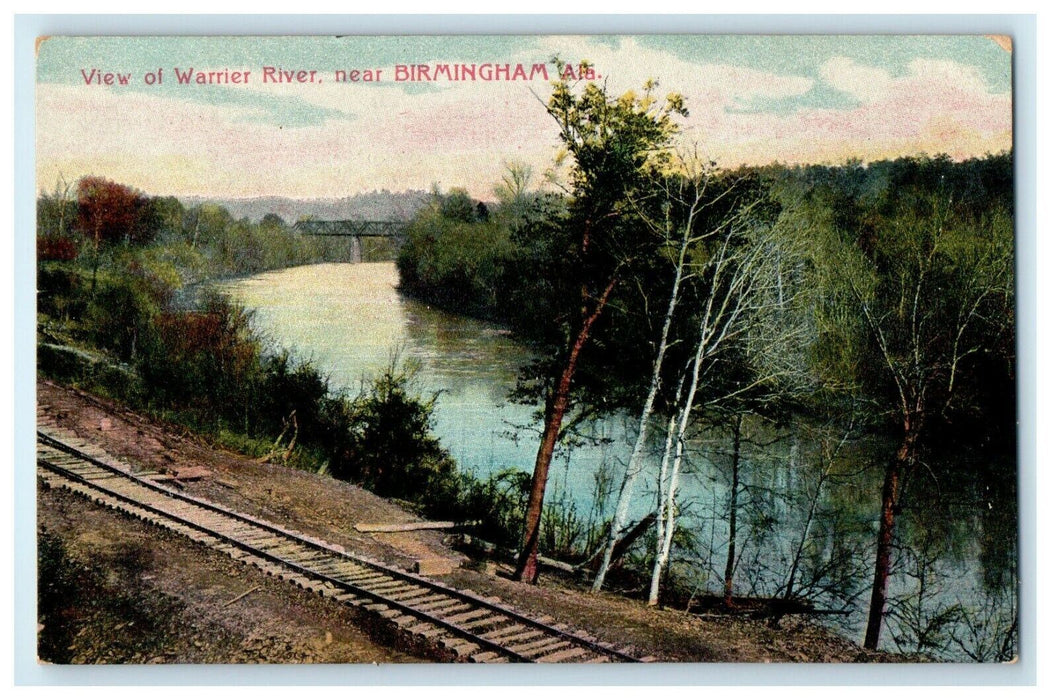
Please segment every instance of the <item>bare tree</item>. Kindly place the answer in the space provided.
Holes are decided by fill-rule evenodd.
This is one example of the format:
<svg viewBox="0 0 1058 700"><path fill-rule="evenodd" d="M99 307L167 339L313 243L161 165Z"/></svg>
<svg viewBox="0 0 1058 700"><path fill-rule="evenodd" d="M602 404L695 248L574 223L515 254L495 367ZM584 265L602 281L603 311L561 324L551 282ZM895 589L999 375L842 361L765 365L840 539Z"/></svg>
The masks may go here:
<svg viewBox="0 0 1058 700"><path fill-rule="evenodd" d="M683 171L674 183L670 177L658 185L666 193L663 205L664 221L659 224L653 217L638 208L640 218L653 232L667 242L672 240L672 210L674 201L683 211L678 248L673 261L674 270L672 286L657 345L647 392L640 415L637 436L623 476L616 506L592 589L597 592L601 589L610 566L614 550L628 526L627 521L635 483L643 468L643 463L658 392L661 386L664 361L670 346L669 336L684 279L688 275L687 254L691 246L719 232L719 228L705 234L696 234L695 230L699 217L706 205L706 188L709 172L696 158L683 160Z"/></svg>
<svg viewBox="0 0 1058 700"><path fill-rule="evenodd" d="M822 424L815 430L818 443L817 460L817 471L813 474L814 478L810 483L806 483L805 494L806 501L799 536L793 547L790 558L790 568L782 593L782 599L789 600L794 597L795 587L805 552L809 544L811 531L816 521L816 516L831 481L835 478L839 458L856 430L857 416L853 411L845 425L836 430L829 424Z"/></svg>
<svg viewBox="0 0 1058 700"><path fill-rule="evenodd" d="M45 193L42 198L49 208L54 208L54 212L48 212L51 216L53 227L49 226L52 230L44 232L54 236L59 236L65 234L69 225L67 218L69 213L68 209L72 208L74 203L71 197L72 184L60 172L53 191L50 195Z"/></svg>
<svg viewBox="0 0 1058 700"><path fill-rule="evenodd" d="M724 223L722 239L714 242L704 263L702 295L699 299L698 332L694 353L688 363L673 400L676 412L671 420L659 472L656 557L647 604L657 605L661 579L669 560L676 515L676 498L686 452L688 429L695 415L718 414L729 417L733 432L728 556L725 568L726 594L730 600L734 572L743 415L755 411L763 411L802 394L812 382L803 358L811 333L807 304L807 286L803 281L799 231L780 218L774 222L757 214L767 201L762 196L738 208L736 215Z"/></svg>
<svg viewBox="0 0 1058 700"><path fill-rule="evenodd" d="M525 199L529 194L529 189L532 176L532 167L523 162L512 160L504 163L505 171L501 177L501 181L494 189L494 193L501 204L513 204Z"/></svg>
<svg viewBox="0 0 1058 700"><path fill-rule="evenodd" d="M670 420L658 483L656 556L648 599L648 605L657 605L662 575L668 563L675 526L676 500L686 449L687 435L692 416L701 405L719 402L719 397L709 397L703 402L698 395L703 378L713 370L728 346L746 334L754 318L754 312L762 310L763 297L759 292L764 277L761 262L768 249L768 237L741 218L727 228L709 261L694 353L678 386L674 404L679 408ZM732 399L752 387L737 387L724 395ZM749 239L744 242L738 240L745 236ZM741 211L746 214L752 205Z"/></svg>

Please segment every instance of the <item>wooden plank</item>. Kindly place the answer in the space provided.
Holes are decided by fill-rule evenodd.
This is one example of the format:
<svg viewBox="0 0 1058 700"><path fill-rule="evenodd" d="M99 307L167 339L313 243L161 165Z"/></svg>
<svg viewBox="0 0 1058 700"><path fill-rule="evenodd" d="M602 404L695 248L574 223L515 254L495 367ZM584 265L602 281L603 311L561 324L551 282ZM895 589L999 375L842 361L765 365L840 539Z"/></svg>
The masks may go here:
<svg viewBox="0 0 1058 700"><path fill-rule="evenodd" d="M427 530L450 529L457 527L457 523L450 521L425 521L399 524L382 524L358 523L354 525L354 529L360 532L368 533L377 532L404 532L420 530Z"/></svg>

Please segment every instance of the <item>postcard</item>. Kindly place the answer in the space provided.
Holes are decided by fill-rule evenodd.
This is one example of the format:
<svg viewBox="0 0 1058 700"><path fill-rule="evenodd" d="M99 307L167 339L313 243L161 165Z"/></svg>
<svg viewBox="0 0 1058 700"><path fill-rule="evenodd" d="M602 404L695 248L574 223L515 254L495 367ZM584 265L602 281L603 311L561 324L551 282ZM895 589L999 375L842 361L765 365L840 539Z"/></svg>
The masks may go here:
<svg viewBox="0 0 1058 700"><path fill-rule="evenodd" d="M36 56L37 659L47 664L669 663L673 662L1008 663L1020 659L1016 410L1012 37L997 35L642 35L560 36L40 36Z"/></svg>

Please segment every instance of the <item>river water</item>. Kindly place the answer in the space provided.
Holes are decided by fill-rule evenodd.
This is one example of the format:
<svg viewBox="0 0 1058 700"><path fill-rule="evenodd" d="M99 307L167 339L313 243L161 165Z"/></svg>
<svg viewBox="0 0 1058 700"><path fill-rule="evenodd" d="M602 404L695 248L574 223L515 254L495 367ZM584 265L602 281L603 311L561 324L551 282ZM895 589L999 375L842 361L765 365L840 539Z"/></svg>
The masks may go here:
<svg viewBox="0 0 1058 700"><path fill-rule="evenodd" d="M509 403L507 397L530 353L501 327L447 313L399 295L394 263L312 265L266 273L224 284L221 289L255 312L255 326L271 342L313 362L329 379L332 387L356 392L369 377L395 361L416 363L419 392L436 396L434 431L462 468L482 477L510 467L531 472L538 436L533 408ZM794 592L825 608L842 607L845 613L823 621L853 639L862 639L880 480L877 469L888 447L869 442L845 447L840 458L823 459L829 447L819 430L779 435L751 425L744 440L736 589L745 594L772 596L783 593L796 563ZM901 547L890 590L892 600L884 640L888 648L928 652L946 660L997 657L1016 613L1014 499L1002 480L973 477L942 494L906 499L922 505L901 518ZM730 486L730 436L713 432L699 434L691 450L691 466L681 486L682 553L672 569L713 595L722 586ZM548 488L550 499L598 522L612 501L613 482L630 450L632 421L617 417L590 426L592 440L557 455ZM634 510L643 515L652 507L654 489L649 471L638 484Z"/></svg>

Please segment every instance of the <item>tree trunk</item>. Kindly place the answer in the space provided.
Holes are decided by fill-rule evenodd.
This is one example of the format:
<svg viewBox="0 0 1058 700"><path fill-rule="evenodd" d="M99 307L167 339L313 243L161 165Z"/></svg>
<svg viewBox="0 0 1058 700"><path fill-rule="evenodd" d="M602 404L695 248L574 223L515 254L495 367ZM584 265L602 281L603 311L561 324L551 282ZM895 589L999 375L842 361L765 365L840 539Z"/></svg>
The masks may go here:
<svg viewBox="0 0 1058 700"><path fill-rule="evenodd" d="M668 478L668 467L671 459L674 437L676 432L677 416L674 414L670 417L662 461L659 471L656 522L655 562L649 591L647 605L652 607L658 605L661 578L665 564L664 544L668 525L666 519L666 506L668 502L666 495L666 485Z"/></svg>
<svg viewBox="0 0 1058 700"><path fill-rule="evenodd" d="M740 413L736 418L733 429L732 476L729 509L729 538L725 574L725 582L724 605L729 608L733 606L733 578L735 566L737 519L741 436L742 417Z"/></svg>
<svg viewBox="0 0 1058 700"><path fill-rule="evenodd" d="M580 331L571 345L567 362L553 393L545 407L545 425L535 463L527 507L526 522L523 544L515 574L517 580L527 583L535 583L537 576L537 564L539 537L539 528L550 465L567 408L568 409L573 376L575 372L579 356L587 341L592 327L604 309L610 294L616 285L618 277L613 277L597 302L594 310L589 314L585 306Z"/></svg>
<svg viewBox="0 0 1058 700"><path fill-rule="evenodd" d="M878 648L882 620L887 596L887 588L890 569L893 535L895 531L896 504L900 475L912 459L915 445L915 434L906 430L904 439L894 459L888 464L883 483L881 513L878 535L875 569L864 647L873 650Z"/></svg>
<svg viewBox="0 0 1058 700"><path fill-rule="evenodd" d="M634 484L642 469L645 449L657 394L661 384L661 376L664 360L668 347L668 338L684 275L683 270L690 237L691 228L689 224L685 229L676 267L676 272L653 366L648 393L644 401L639 423L637 437L624 474L613 519L610 526L606 546L591 589L595 593L601 590L630 508Z"/></svg>
<svg viewBox="0 0 1058 700"><path fill-rule="evenodd" d="M94 247L92 275L90 290L90 297L94 299L95 295L98 269L100 262L100 232L97 230L94 237Z"/></svg>
<svg viewBox="0 0 1058 700"><path fill-rule="evenodd" d="M651 512L646 515L637 523L623 532L612 552L612 562L618 562L632 545L654 524L657 516L655 512ZM576 568L585 571L596 570L603 556L603 549L599 548L592 557Z"/></svg>
<svg viewBox="0 0 1058 700"><path fill-rule="evenodd" d="M673 462L666 499L665 532L659 555L652 578L650 605L656 606L658 602L661 578L667 568L671 553L671 548L675 527L675 497L678 489L680 469L682 464L683 444L682 432L676 447L676 455Z"/></svg>
<svg viewBox="0 0 1058 700"><path fill-rule="evenodd" d="M571 358L561 378L553 400L548 402L545 412L545 426L535 463L527 507L525 532L523 539L523 547L518 560L515 577L522 582L535 583L538 572L537 567L539 528L549 469L569 398L569 389L576 359Z"/></svg>

